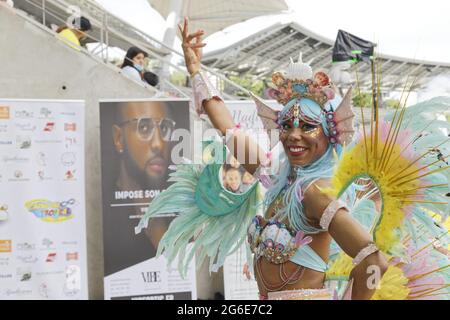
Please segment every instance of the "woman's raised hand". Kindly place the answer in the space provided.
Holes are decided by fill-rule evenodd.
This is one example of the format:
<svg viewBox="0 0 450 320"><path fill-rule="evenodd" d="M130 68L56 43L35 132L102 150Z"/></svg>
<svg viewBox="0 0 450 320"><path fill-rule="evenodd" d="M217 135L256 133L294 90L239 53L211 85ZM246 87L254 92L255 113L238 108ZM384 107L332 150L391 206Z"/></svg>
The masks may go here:
<svg viewBox="0 0 450 320"><path fill-rule="evenodd" d="M188 32L188 19L184 17L184 23L183 27L179 24L178 26L182 36L182 46L184 54L185 59L185 63L189 73L192 75L199 71L201 66L202 49L206 44L202 43L202 38L204 34L204 30L198 30L194 33L190 34Z"/></svg>

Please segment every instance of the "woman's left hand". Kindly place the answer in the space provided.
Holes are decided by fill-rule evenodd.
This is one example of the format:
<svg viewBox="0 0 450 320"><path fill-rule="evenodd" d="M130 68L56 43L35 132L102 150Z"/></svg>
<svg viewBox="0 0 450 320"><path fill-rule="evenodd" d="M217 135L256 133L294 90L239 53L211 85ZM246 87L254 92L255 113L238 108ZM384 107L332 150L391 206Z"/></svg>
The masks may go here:
<svg viewBox="0 0 450 320"><path fill-rule="evenodd" d="M184 20L184 26L178 25L182 38L182 46L185 59L185 63L189 73L192 75L199 71L201 66L202 49L206 44L202 42L202 38L204 34L204 30L199 30L192 34L188 34L188 21L186 17Z"/></svg>

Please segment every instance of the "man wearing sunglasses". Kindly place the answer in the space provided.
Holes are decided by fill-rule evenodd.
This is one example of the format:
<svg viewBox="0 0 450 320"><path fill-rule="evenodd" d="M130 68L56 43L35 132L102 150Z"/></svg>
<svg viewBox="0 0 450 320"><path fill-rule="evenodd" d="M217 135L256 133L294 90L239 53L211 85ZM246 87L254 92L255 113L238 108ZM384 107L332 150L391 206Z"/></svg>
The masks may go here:
<svg viewBox="0 0 450 320"><path fill-rule="evenodd" d="M123 190L148 189L159 189L167 180L167 176L169 160L169 148L168 144L175 126L175 122L167 116L167 109L164 102L156 101L151 102L128 102L119 106L117 114L116 123L113 128L113 135L115 148L121 158L119 170L119 178L116 185Z"/></svg>
<svg viewBox="0 0 450 320"><path fill-rule="evenodd" d="M109 197L115 197L107 203L117 203L122 205L107 209L108 219L104 220L104 226L108 231L105 235L105 255L106 259L105 270L106 275L122 270L155 256L159 241L168 228L171 218L156 218L152 220L145 234L136 235L134 229L138 222L140 216L147 207L146 203L151 202L154 196L168 187L168 175L169 157L171 149L170 140L176 124L171 117L169 105L162 101L115 102L112 107L116 109L113 121L111 136L116 156L115 159L111 159L111 165L116 168L112 174L117 177L111 181L114 185L112 192L104 193ZM124 194L126 192L133 195L125 198L117 198L118 193ZM154 194L148 197L149 192Z"/></svg>

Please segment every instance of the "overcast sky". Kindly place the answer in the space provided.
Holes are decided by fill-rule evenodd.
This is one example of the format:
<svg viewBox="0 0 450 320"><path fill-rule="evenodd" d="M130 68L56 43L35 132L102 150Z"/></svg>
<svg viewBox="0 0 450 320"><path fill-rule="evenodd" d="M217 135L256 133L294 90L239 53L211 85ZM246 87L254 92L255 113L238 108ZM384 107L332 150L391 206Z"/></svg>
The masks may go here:
<svg viewBox="0 0 450 320"><path fill-rule="evenodd" d="M423 60L450 62L450 1L442 0L429 0L425 1L411 0L379 0L375 1L363 0L325 0L319 1L287 0L295 21L307 28L327 38L334 40L338 29L343 29L364 39L378 43L378 49L381 53ZM165 28L164 19L150 7L146 0L95 0L112 12L160 40L162 40ZM263 28L267 26L267 19L256 19L252 28ZM283 17L278 19L283 21Z"/></svg>
<svg viewBox="0 0 450 320"><path fill-rule="evenodd" d="M366 0L310 1L289 0L287 1L298 17L298 22L304 26L328 38L334 39L338 29L343 29L364 39L378 43L380 52L387 54L419 59L450 62L450 1L442 0L428 0L424 1L412 0L382 0L370 1ZM310 14L312 12L320 13L320 15Z"/></svg>

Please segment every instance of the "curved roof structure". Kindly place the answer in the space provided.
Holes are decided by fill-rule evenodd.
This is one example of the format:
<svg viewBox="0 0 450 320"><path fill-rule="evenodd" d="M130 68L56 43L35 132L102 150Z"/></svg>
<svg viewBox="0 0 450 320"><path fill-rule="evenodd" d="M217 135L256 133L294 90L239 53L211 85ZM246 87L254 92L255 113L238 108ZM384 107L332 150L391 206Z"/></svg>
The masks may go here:
<svg viewBox="0 0 450 320"><path fill-rule="evenodd" d="M226 0L210 0L206 1L202 0L147 0L153 8L157 10L166 19L170 13L179 10L180 17L187 16L190 20L190 30L194 30L201 28L206 31L206 35L210 35L231 25L259 16L287 11L289 8L284 0L266 0L262 1L258 0ZM180 8L175 7L180 6Z"/></svg>
<svg viewBox="0 0 450 320"><path fill-rule="evenodd" d="M334 41L323 37L303 27L295 22L282 23L278 22L222 48L213 50L204 54L203 63L224 72L236 71L242 74L247 73L262 79L269 76L275 71L285 69L289 62L288 57L296 58L301 50L303 53L303 61L313 60L311 65L314 70L322 69L328 71L330 70L332 63L331 59ZM410 81L417 77L415 84L411 90L416 91L422 88L430 79L440 75L450 75L450 63L416 60L381 54L378 54L378 64L382 71L382 89L386 92L403 90L407 77L410 76ZM360 84L363 89L369 88L371 84L371 64L358 63L358 69ZM240 27L235 32L246 28Z"/></svg>

